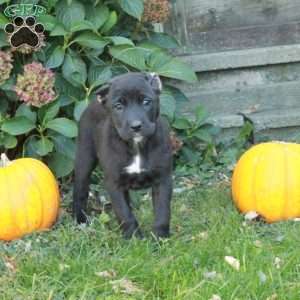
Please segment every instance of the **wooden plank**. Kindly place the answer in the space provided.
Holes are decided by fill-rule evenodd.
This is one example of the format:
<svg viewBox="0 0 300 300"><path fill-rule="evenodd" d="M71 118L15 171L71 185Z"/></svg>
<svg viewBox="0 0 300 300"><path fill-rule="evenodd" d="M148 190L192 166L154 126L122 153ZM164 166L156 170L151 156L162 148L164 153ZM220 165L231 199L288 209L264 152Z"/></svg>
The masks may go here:
<svg viewBox="0 0 300 300"><path fill-rule="evenodd" d="M294 127L285 127L273 129L273 128L254 132L254 142L257 143L261 142L277 140L278 141L294 142L299 143L300 141L300 129L299 125ZM230 132L228 134L226 129L225 134L227 135L231 135L228 137L229 139L232 134Z"/></svg>
<svg viewBox="0 0 300 300"><path fill-rule="evenodd" d="M190 104L186 106L186 111L192 111L200 102L211 115L212 116L225 115L243 113L255 110L259 112L266 111L272 109L278 109L299 108L300 106L299 98L300 92L300 84L299 80L294 82L288 82L265 85L261 85L254 87L242 87L239 89L234 90L222 89L208 91L194 90L186 93L190 100Z"/></svg>
<svg viewBox="0 0 300 300"><path fill-rule="evenodd" d="M199 72L230 69L245 67L260 66L285 63L296 62L300 62L300 44L296 44L294 45L278 46L254 49L240 50L216 53L208 54L200 54L180 55L177 53L182 60L191 65L195 72Z"/></svg>
<svg viewBox="0 0 300 300"><path fill-rule="evenodd" d="M199 91L203 92L207 91L227 90L239 90L244 88L242 87L255 88L259 86L267 86L279 83L290 82L295 81L300 82L300 62L296 62L291 64L286 63L284 64L277 64L265 66L257 68L243 68L226 70L222 70L198 73L199 81L193 84L174 82L175 85L183 90L187 93L195 92ZM286 51L282 52L286 54Z"/></svg>
<svg viewBox="0 0 300 300"><path fill-rule="evenodd" d="M233 115L221 115L208 118L208 122L216 126L218 126L224 129L235 128L241 128L244 124L244 119L241 115L237 115L235 114Z"/></svg>
<svg viewBox="0 0 300 300"><path fill-rule="evenodd" d="M184 7L181 7L181 12L184 8L184 12L186 16L188 31L196 32L227 28L235 28L273 24L278 25L285 23L298 22L300 18L300 3L296 0L246 0L213 0L184 0L186 1L177 0L177 2L184 2Z"/></svg>
<svg viewBox="0 0 300 300"><path fill-rule="evenodd" d="M247 117L253 122L254 128L257 132L262 130L289 127L295 127L300 126L300 107L297 108L291 108L285 109L283 108L270 110L263 112L248 114ZM300 136L300 129L299 134Z"/></svg>
<svg viewBox="0 0 300 300"><path fill-rule="evenodd" d="M166 30L176 35L181 42L186 53L198 52L199 53L207 53L246 49L276 46L294 44L300 43L300 2L295 0L267 0L263 1L259 0L217 0L213 1L207 0L193 0L181 1L177 0L174 5L174 14L170 24L166 25Z"/></svg>
<svg viewBox="0 0 300 300"><path fill-rule="evenodd" d="M222 30L221 29L211 30L207 32L193 32L189 31L189 47L191 50L195 50L199 53L208 53L225 51L267 47L282 45L287 45L300 43L300 22L298 23L293 23L277 25L272 24L264 26L246 27L231 29L226 28Z"/></svg>

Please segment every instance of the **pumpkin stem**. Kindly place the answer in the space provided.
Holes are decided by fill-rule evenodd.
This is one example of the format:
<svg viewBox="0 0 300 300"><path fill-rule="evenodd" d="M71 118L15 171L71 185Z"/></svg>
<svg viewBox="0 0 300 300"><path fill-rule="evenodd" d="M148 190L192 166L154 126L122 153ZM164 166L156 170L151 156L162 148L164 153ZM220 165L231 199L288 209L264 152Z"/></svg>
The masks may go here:
<svg viewBox="0 0 300 300"><path fill-rule="evenodd" d="M0 168L3 167L7 167L10 163L11 165L11 161L10 161L5 153L2 153L0 159Z"/></svg>

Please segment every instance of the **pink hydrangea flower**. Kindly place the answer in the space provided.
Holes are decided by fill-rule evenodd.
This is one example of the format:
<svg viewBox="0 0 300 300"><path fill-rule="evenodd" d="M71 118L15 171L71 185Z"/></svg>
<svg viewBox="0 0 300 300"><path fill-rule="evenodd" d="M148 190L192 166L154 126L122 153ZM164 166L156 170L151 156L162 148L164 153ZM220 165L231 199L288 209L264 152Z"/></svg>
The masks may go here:
<svg viewBox="0 0 300 300"><path fill-rule="evenodd" d="M12 62L13 61L11 53L9 52L0 51L0 84L4 83L10 76L11 71L13 67Z"/></svg>
<svg viewBox="0 0 300 300"><path fill-rule="evenodd" d="M20 100L24 102L33 106L39 107L54 100L56 96L54 89L55 77L54 73L50 70L43 67L41 63L34 62L24 66L24 75L18 75L15 90Z"/></svg>

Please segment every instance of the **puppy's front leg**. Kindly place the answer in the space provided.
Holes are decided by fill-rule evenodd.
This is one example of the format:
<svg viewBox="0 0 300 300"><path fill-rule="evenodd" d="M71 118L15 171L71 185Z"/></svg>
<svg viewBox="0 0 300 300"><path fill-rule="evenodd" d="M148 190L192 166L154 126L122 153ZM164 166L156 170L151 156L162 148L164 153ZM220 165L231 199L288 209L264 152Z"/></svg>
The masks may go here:
<svg viewBox="0 0 300 300"><path fill-rule="evenodd" d="M134 235L141 238L141 233L138 228L138 223L136 219L131 210L128 191L123 191L119 189L116 185L110 183L106 183L106 188L110 196L112 203L112 207L117 217L119 223L123 232L124 238L130 238Z"/></svg>
<svg viewBox="0 0 300 300"><path fill-rule="evenodd" d="M75 176L74 180L73 197L73 214L75 218L78 223L84 223L87 221L86 210L88 197L89 187L89 181L91 174L97 163L97 159L94 151L93 146L91 139L88 134L84 135L82 133L79 137L80 140L77 147L76 153L75 168L74 172Z"/></svg>
<svg viewBox="0 0 300 300"><path fill-rule="evenodd" d="M152 200L153 202L155 219L153 228L154 234L158 237L168 237L170 233L170 205L172 194L172 179L171 174L161 180L158 184L154 185L152 189Z"/></svg>

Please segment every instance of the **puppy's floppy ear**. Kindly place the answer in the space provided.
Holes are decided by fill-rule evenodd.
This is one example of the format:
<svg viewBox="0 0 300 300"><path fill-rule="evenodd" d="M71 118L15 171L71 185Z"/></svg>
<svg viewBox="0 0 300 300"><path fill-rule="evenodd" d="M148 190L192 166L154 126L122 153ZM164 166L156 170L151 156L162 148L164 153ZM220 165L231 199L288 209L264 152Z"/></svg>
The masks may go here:
<svg viewBox="0 0 300 300"><path fill-rule="evenodd" d="M110 88L111 84L109 83L105 84L101 87L101 88L96 91L96 98L99 103L104 104L106 102L106 98Z"/></svg>
<svg viewBox="0 0 300 300"><path fill-rule="evenodd" d="M159 76L155 73L145 73L145 76L147 80L148 81L155 92L155 93L160 94L162 90L162 83Z"/></svg>

